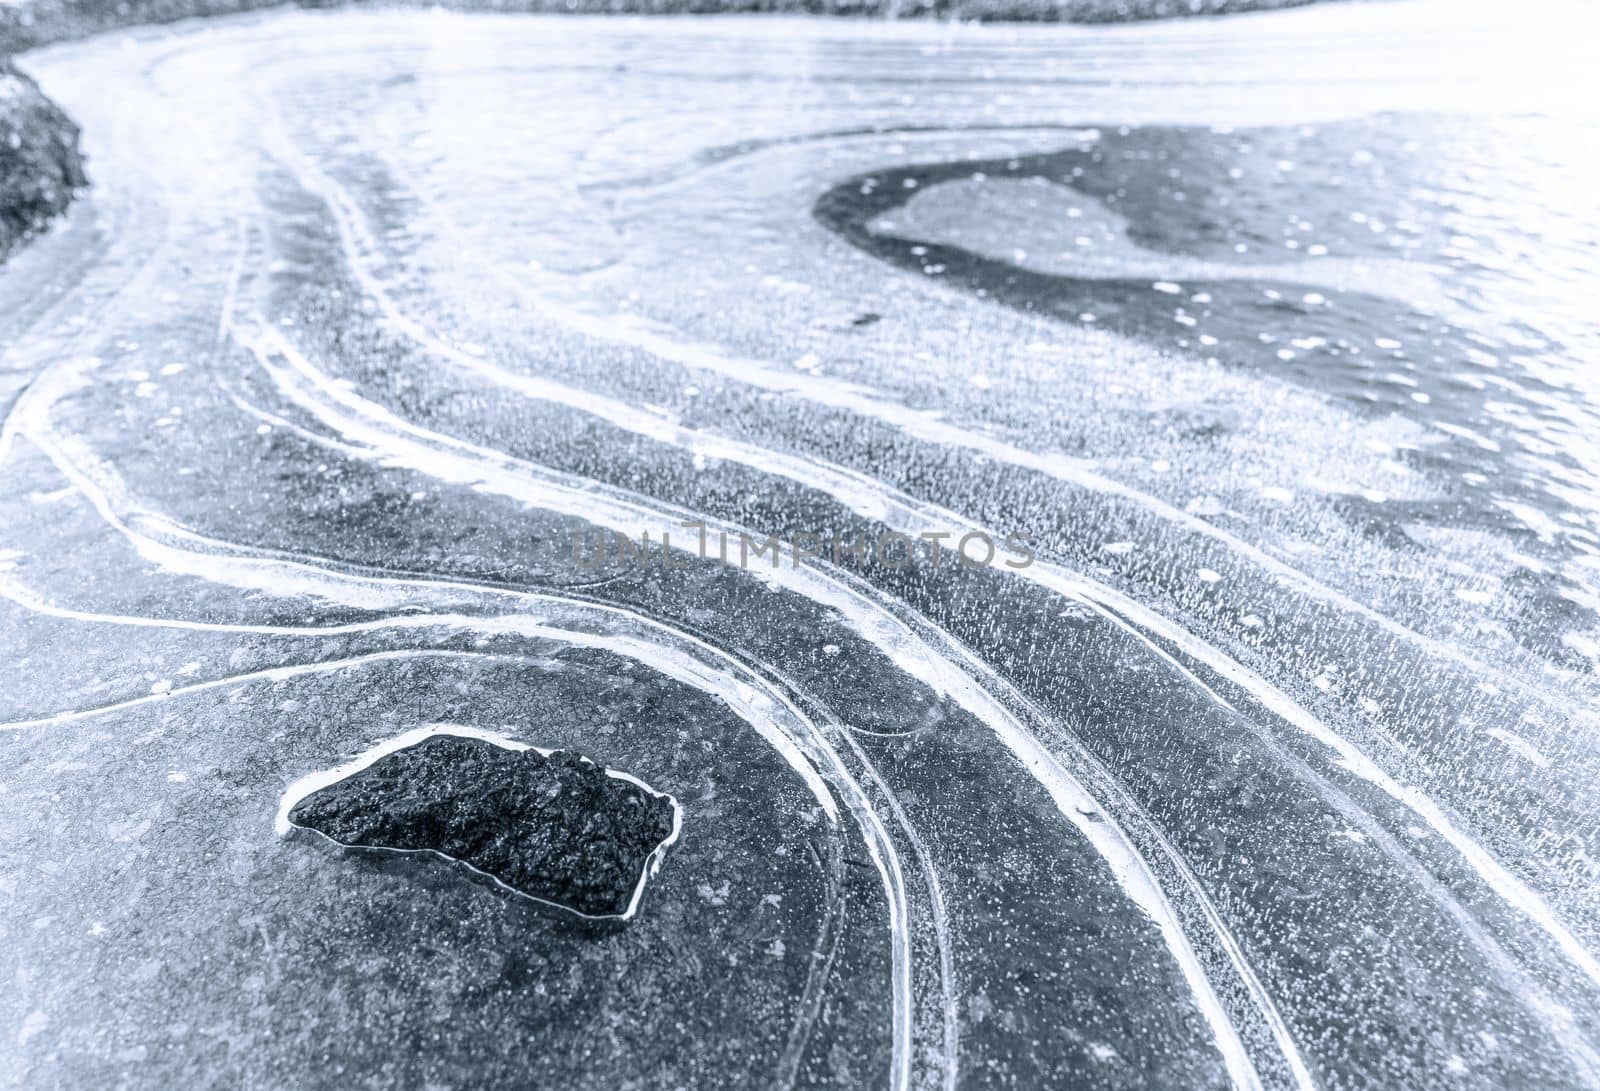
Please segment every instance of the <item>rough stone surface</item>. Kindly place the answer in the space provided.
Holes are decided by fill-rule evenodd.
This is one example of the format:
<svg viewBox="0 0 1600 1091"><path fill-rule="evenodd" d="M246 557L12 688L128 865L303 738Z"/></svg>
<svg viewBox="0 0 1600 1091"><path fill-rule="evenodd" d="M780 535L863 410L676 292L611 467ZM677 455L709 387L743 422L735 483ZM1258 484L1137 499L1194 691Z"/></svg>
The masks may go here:
<svg viewBox="0 0 1600 1091"><path fill-rule="evenodd" d="M75 190L87 183L78 146L78 128L61 109L44 96L32 80L0 59L0 259L18 243L65 210Z"/></svg>
<svg viewBox="0 0 1600 1091"><path fill-rule="evenodd" d="M674 808L668 799L605 773L601 767L571 752L514 751L481 739L438 735L384 757L360 771L301 800L289 814L293 824L315 830L347 846L393 850L431 850L480 870L518 892L591 916L613 916L625 913L650 855L671 835Z"/></svg>

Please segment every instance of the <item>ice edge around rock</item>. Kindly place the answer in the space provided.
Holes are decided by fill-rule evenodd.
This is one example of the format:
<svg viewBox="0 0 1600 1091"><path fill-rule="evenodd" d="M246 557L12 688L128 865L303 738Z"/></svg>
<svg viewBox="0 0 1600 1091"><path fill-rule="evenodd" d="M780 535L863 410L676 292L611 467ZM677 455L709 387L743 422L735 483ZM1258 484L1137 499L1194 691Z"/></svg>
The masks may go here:
<svg viewBox="0 0 1600 1091"><path fill-rule="evenodd" d="M490 873L448 853L430 848L396 848L345 843L321 830L292 821L291 814L300 803L316 793L351 778L385 758L440 735L483 741L512 752L531 751L547 757L558 751L534 746L495 732L463 725L441 723L422 726L379 743L338 766L308 774L292 782L282 795L273 828L281 838L299 834L313 835L344 850L398 856L429 855L468 871L511 896L547 906L586 921L626 922L636 916L649 881L656 876L669 849L678 841L682 828L682 806L674 796L656 789L635 775L601 766L607 776L633 785L665 802L671 807L671 825L667 836L647 855L623 913L595 914L518 889ZM584 762L597 764L585 756L579 755Z"/></svg>

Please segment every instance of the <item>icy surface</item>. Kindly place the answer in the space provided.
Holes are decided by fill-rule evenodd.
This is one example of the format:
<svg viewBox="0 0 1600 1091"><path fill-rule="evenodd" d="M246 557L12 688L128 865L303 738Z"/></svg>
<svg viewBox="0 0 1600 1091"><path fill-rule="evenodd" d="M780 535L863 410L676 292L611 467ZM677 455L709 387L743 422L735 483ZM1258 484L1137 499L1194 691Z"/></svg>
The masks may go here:
<svg viewBox="0 0 1600 1091"><path fill-rule="evenodd" d="M1600 1079L1599 591L1596 125L1584 33L1475 5L1392 3L1136 29L978 28L751 20L601 21L400 13L281 14L86 42L26 57L26 66L80 122L98 186L67 220L0 271L0 629L6 642L0 1052L28 1085L1584 1087ZM628 772L681 803L683 833L626 927L596 927L411 860L364 868L273 829L285 789L410 731L447 722ZM830 551L817 538L891 545Z"/></svg>

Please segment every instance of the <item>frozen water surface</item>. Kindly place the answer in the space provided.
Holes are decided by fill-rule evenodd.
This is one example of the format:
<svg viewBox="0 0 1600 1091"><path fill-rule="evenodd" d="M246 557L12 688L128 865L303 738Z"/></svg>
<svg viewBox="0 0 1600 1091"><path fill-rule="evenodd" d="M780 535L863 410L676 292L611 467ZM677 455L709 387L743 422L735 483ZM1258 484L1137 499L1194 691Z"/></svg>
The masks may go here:
<svg viewBox="0 0 1600 1091"><path fill-rule="evenodd" d="M1595 748L1600 642L1596 119L1579 4L1534 21L1501 5L1394 3L1099 31L728 19L635 21L397 13L281 14L100 38L24 59L83 126L96 187L63 224L0 271L3 693L3 1070L26 1085L753 1086L1587 1087L1600 1082L1600 756ZM681 830L633 920L604 927L404 859L367 866L274 832L289 785L440 722L625 771L681 804Z"/></svg>

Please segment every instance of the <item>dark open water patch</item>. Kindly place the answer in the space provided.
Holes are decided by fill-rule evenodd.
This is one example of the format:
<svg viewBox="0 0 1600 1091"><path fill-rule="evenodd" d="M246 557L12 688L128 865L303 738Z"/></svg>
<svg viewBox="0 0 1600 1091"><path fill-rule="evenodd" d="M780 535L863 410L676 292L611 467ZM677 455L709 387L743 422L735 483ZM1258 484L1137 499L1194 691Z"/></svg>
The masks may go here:
<svg viewBox="0 0 1600 1091"><path fill-rule="evenodd" d="M345 847L397 853L431 853L470 869L521 895L593 918L630 918L636 911L645 886L679 831L679 810L675 799L569 751L543 752L481 737L435 732L395 748L392 741L375 760L366 760L304 780L286 795L284 820L290 828L309 829Z"/></svg>
<svg viewBox="0 0 1600 1091"><path fill-rule="evenodd" d="M1481 258L1452 247L1458 210L1447 180L1417 165L1423 147L1457 135L1438 118L1386 117L1375 121L1244 129L1168 126L1094 129L1094 141L1042 155L918 164L874 171L844 180L821 197L813 210L821 224L884 261L1025 312L1112 331L1164 350L1250 368L1375 411L1436 418L1493 431L1482 405L1497 395L1452 379L1463 371L1485 368L1484 357L1554 351L1553 340L1528 327L1516 345L1498 343L1384 293L1381 284L1343 291L1259 272L1253 267L1297 262L1310 274L1322 258L1401 260L1470 277ZM1040 271L934 239L874 231L873 223L935 185L972 179L1047 182L1097 201L1126 220L1127 240L1148 252L1215 263L1210 276L1158 277ZM1521 382L1548 396L1554 389L1521 375Z"/></svg>

